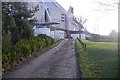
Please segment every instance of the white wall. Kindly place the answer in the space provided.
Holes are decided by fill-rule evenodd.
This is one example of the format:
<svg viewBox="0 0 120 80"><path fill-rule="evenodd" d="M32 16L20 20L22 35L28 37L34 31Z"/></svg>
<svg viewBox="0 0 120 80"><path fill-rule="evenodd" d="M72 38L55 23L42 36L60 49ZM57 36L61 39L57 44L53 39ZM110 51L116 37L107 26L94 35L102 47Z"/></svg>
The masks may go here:
<svg viewBox="0 0 120 80"><path fill-rule="evenodd" d="M50 31L50 37L54 38L54 31Z"/></svg>
<svg viewBox="0 0 120 80"><path fill-rule="evenodd" d="M71 34L71 36L74 40L75 39L79 38L79 34Z"/></svg>
<svg viewBox="0 0 120 80"><path fill-rule="evenodd" d="M85 40L86 39L85 34L71 34L71 37L73 37L73 39L79 38Z"/></svg>
<svg viewBox="0 0 120 80"><path fill-rule="evenodd" d="M34 35L37 36L39 34L47 34L45 35L50 36L50 28L35 28L34 31Z"/></svg>
<svg viewBox="0 0 120 80"><path fill-rule="evenodd" d="M34 35L37 36L39 34L46 34L46 35L51 37L54 38L63 39L65 35L65 32L63 31L58 30L52 31L50 31L50 28L34 28Z"/></svg>
<svg viewBox="0 0 120 80"><path fill-rule="evenodd" d="M55 36L54 38L63 39L64 37L64 31L56 30L55 31L54 37Z"/></svg>
<svg viewBox="0 0 120 80"><path fill-rule="evenodd" d="M33 6L33 8L38 5L39 5L39 9L32 18L34 18L39 22L45 22L45 17L44 19L45 13L45 9L43 4L39 2L41 2L41 0L38 1L32 2L30 2L28 3L29 9L32 9Z"/></svg>
<svg viewBox="0 0 120 80"><path fill-rule="evenodd" d="M55 9L57 8L49 8L51 18L52 22L59 22L60 24L54 26L56 27L65 29L65 22L60 21L63 20L61 18L61 14L65 12L62 12L59 8Z"/></svg>
<svg viewBox="0 0 120 80"><path fill-rule="evenodd" d="M38 22L45 22L45 16L44 18L45 14L45 9L43 5L44 4L40 4L39 2L39 12L38 10L35 14L35 18L36 18Z"/></svg>
<svg viewBox="0 0 120 80"><path fill-rule="evenodd" d="M80 39L84 39L85 40L86 39L85 34L80 34Z"/></svg>

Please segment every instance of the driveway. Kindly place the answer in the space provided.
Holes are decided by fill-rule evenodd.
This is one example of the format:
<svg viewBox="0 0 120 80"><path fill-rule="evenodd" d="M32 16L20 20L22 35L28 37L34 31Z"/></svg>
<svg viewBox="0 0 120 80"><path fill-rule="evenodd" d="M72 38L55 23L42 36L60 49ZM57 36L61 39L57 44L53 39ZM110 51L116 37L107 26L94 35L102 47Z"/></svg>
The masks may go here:
<svg viewBox="0 0 120 80"><path fill-rule="evenodd" d="M46 52L40 55L34 59L27 62L23 65L18 66L15 70L8 72L8 74L4 75L3 78L79 78L79 70L77 64L76 58L75 47L74 42L70 39L66 39L64 40L63 40L60 44Z"/></svg>

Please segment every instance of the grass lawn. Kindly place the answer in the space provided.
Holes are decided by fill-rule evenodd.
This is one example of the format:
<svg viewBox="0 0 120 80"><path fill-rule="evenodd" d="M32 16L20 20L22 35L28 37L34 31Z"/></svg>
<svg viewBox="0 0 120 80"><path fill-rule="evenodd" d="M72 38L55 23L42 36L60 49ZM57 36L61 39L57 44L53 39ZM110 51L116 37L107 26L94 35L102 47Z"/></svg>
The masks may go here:
<svg viewBox="0 0 120 80"><path fill-rule="evenodd" d="M76 40L77 52L79 53L80 57L80 65L82 73L83 73L82 76L85 77L93 78L97 77L102 78L117 78L118 72L117 74L118 68L118 58L117 51L118 45L117 43L107 42L95 42L85 41L87 45L87 50L85 51L84 52L79 42L77 41L79 40Z"/></svg>

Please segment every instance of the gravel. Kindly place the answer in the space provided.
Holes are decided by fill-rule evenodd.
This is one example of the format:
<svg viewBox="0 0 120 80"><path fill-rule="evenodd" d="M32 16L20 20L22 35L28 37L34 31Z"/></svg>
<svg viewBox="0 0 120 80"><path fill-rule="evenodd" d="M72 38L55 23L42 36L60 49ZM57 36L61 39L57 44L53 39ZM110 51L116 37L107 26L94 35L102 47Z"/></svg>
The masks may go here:
<svg viewBox="0 0 120 80"><path fill-rule="evenodd" d="M9 74L4 75L3 78L77 78L79 77L78 72L79 72L78 70L75 53L75 46L71 39L66 39L64 40L63 40L60 44L46 52L40 55L34 59L27 62L23 65L21 65L14 70L9 72L7 73Z"/></svg>

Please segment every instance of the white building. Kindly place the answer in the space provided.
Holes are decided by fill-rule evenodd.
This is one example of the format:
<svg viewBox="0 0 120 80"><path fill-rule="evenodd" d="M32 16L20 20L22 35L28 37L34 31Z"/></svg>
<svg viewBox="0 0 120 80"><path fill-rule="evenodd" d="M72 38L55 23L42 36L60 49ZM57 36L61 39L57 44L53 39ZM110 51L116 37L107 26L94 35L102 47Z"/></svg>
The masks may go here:
<svg viewBox="0 0 120 80"><path fill-rule="evenodd" d="M83 26L76 20L73 14L73 9L71 6L67 12L61 5L60 5L54 0L40 0L36 3L30 3L30 8L35 7L33 6L39 5L39 11L37 12L36 13L34 17L32 18L34 18L38 21L37 22L36 24L38 24L34 26L36 26L34 29L34 33L35 35L40 34L45 34L52 37L53 38L60 38L58 39L64 38L68 36L71 37L69 36L76 38L76 37L81 38L79 35L80 33L75 34L70 32L71 31L77 31L81 30ZM82 37L83 39L83 36Z"/></svg>

